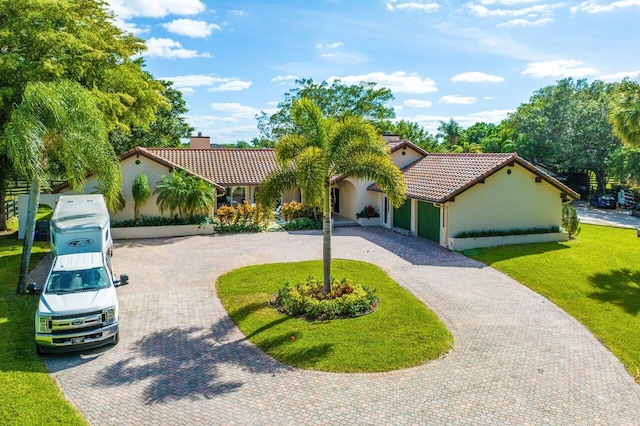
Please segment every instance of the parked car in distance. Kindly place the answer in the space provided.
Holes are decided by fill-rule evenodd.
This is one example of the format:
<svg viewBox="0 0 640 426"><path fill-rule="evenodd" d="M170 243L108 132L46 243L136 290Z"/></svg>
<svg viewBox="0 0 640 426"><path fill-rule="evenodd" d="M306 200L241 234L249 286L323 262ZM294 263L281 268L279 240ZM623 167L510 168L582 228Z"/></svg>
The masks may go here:
<svg viewBox="0 0 640 426"><path fill-rule="evenodd" d="M612 195L607 194L603 195L596 195L590 198L590 205L594 207L605 209L615 209L617 205L616 199Z"/></svg>

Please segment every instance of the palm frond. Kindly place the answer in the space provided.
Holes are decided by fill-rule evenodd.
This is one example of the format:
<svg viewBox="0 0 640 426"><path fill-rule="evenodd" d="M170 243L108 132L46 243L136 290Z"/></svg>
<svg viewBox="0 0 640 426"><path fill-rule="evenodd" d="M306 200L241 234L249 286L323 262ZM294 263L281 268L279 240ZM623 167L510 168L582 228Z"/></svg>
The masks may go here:
<svg viewBox="0 0 640 426"><path fill-rule="evenodd" d="M259 186L257 190L256 197L257 203L265 207L272 207L278 202L283 192L297 187L296 173L295 169L289 166L290 167L283 167L272 172L271 172Z"/></svg>

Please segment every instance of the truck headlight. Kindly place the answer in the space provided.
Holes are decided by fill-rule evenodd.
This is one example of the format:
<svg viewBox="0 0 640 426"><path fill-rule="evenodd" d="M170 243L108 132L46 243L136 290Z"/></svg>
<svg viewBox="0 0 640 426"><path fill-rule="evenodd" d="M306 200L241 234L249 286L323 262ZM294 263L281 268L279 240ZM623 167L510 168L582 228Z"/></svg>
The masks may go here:
<svg viewBox="0 0 640 426"><path fill-rule="evenodd" d="M102 322L105 324L110 324L114 323L116 318L115 307L112 307L107 309L103 310L102 315Z"/></svg>
<svg viewBox="0 0 640 426"><path fill-rule="evenodd" d="M51 318L37 315L36 318L36 326L37 332L42 333L47 333L51 332Z"/></svg>

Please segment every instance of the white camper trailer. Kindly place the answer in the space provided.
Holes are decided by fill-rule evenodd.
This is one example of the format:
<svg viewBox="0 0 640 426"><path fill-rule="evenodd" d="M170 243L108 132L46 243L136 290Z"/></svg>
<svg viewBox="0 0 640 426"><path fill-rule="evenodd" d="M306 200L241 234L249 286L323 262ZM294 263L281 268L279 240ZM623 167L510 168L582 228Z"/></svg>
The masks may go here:
<svg viewBox="0 0 640 426"><path fill-rule="evenodd" d="M59 198L50 221L50 238L52 255L57 256L65 254L92 252L101 252L112 256L113 242L110 230L110 217L103 196L99 194L91 194L89 195L66 195Z"/></svg>

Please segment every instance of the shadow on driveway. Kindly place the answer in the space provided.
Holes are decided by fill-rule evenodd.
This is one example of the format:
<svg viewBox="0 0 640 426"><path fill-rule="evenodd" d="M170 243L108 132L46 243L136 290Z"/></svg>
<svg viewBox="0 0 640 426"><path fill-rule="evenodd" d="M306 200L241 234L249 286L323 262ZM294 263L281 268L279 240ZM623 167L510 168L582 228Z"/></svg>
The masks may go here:
<svg viewBox="0 0 640 426"><path fill-rule="evenodd" d="M217 396L233 392L242 386L248 378L245 374L274 374L290 370L290 368L273 360L244 339L225 341L234 326L231 321L223 319L212 326L211 330L201 329L196 327L182 328L177 327L156 332L134 343L131 356L105 368L96 375L94 385L105 387L119 387L144 381L143 398L146 405L184 399L210 399ZM229 364L238 366L243 373L231 378L223 378L221 373Z"/></svg>

